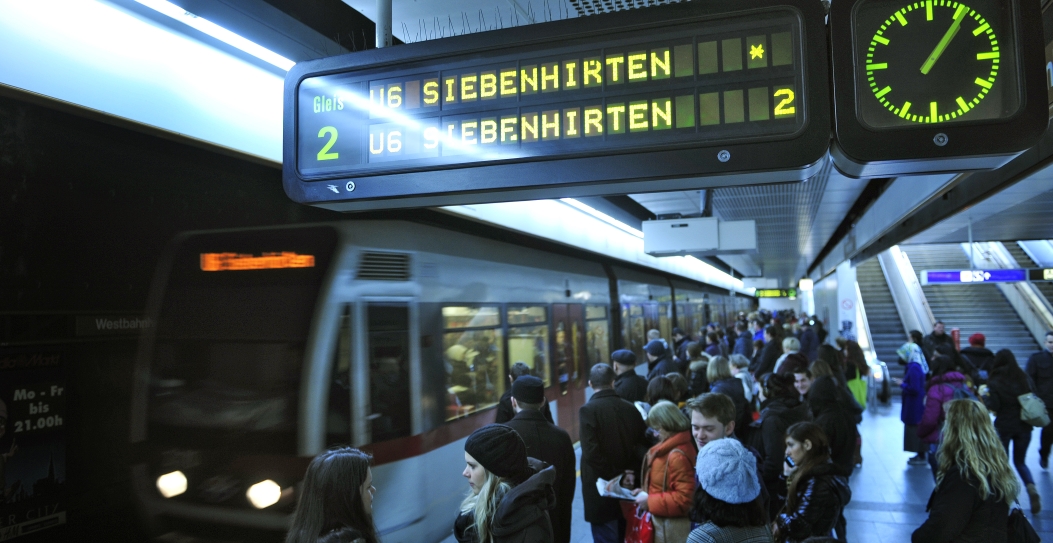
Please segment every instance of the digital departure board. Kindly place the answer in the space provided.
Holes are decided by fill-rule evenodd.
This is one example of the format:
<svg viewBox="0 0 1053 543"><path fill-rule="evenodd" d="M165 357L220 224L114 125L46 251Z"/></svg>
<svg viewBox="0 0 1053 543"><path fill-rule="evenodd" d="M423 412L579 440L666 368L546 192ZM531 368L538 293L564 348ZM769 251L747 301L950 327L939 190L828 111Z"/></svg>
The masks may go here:
<svg viewBox="0 0 1053 543"><path fill-rule="evenodd" d="M285 186L293 200L344 210L506 200L533 196L555 197L806 179L815 172L827 146L829 128L825 42L821 8L813 2L787 3L767 0L730 4L704 1L575 19L370 51L297 64L286 79Z"/></svg>

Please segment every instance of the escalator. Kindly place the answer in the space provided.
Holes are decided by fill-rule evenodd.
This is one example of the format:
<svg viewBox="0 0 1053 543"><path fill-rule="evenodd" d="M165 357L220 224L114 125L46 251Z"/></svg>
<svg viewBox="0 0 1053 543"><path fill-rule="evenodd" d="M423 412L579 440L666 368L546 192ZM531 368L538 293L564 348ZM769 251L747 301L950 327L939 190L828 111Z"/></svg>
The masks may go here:
<svg viewBox="0 0 1053 543"><path fill-rule="evenodd" d="M969 285L926 285L922 288L935 319L944 321L948 334L952 328L960 328L961 347L967 346L968 336L977 332L986 335L986 347L993 351L1008 348L1015 354L1019 362L1023 363L1030 354L1040 349L1033 336L995 284L973 284ZM934 245L904 245L899 248L908 255L915 272L920 275L923 270L962 270L971 268L968 257L960 244L938 244ZM930 330L921 330L927 334Z"/></svg>
<svg viewBox="0 0 1053 543"><path fill-rule="evenodd" d="M856 267L856 277L875 353L878 359L886 363L891 377L902 378L904 367L897 363L898 357L895 350L906 341L906 335L894 301L878 259L872 258Z"/></svg>
<svg viewBox="0 0 1053 543"><path fill-rule="evenodd" d="M1003 242L1003 245L1007 251L1017 262L1019 268L1038 268L1042 267L1035 263L1020 246L1018 242ZM1045 298L1047 302L1053 304L1053 282L1039 282L1037 281L1032 283Z"/></svg>

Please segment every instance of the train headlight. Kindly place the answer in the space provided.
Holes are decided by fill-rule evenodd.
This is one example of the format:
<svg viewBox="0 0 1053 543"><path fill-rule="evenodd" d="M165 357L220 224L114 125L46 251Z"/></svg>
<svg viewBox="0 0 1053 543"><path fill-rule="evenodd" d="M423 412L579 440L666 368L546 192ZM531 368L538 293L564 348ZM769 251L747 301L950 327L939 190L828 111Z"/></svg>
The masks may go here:
<svg viewBox="0 0 1053 543"><path fill-rule="evenodd" d="M188 485L186 476L180 471L175 471L157 477L156 486L163 497L170 498L185 493Z"/></svg>
<svg viewBox="0 0 1053 543"><path fill-rule="evenodd" d="M273 505L278 502L281 497L282 491L281 487L275 482L269 479L252 485L247 491L246 495L251 504L258 509L263 509Z"/></svg>

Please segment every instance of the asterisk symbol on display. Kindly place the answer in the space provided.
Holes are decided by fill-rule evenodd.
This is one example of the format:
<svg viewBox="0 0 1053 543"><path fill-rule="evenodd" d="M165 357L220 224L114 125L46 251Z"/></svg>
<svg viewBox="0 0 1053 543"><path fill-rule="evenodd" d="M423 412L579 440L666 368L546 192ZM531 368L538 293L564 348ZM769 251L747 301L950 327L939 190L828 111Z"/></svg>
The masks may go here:
<svg viewBox="0 0 1053 543"><path fill-rule="evenodd" d="M759 44L760 45L750 45L750 59L763 59L764 52L763 45Z"/></svg>

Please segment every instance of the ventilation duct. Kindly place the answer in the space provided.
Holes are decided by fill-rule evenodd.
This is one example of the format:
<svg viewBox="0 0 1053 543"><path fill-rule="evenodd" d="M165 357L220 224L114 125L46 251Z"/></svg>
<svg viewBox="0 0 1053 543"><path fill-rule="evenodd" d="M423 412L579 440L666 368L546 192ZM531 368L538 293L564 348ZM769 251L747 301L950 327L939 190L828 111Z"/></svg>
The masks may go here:
<svg viewBox="0 0 1053 543"><path fill-rule="evenodd" d="M409 281L411 275L410 270L410 255L403 253L377 252L363 252L361 256L355 279L367 280Z"/></svg>

